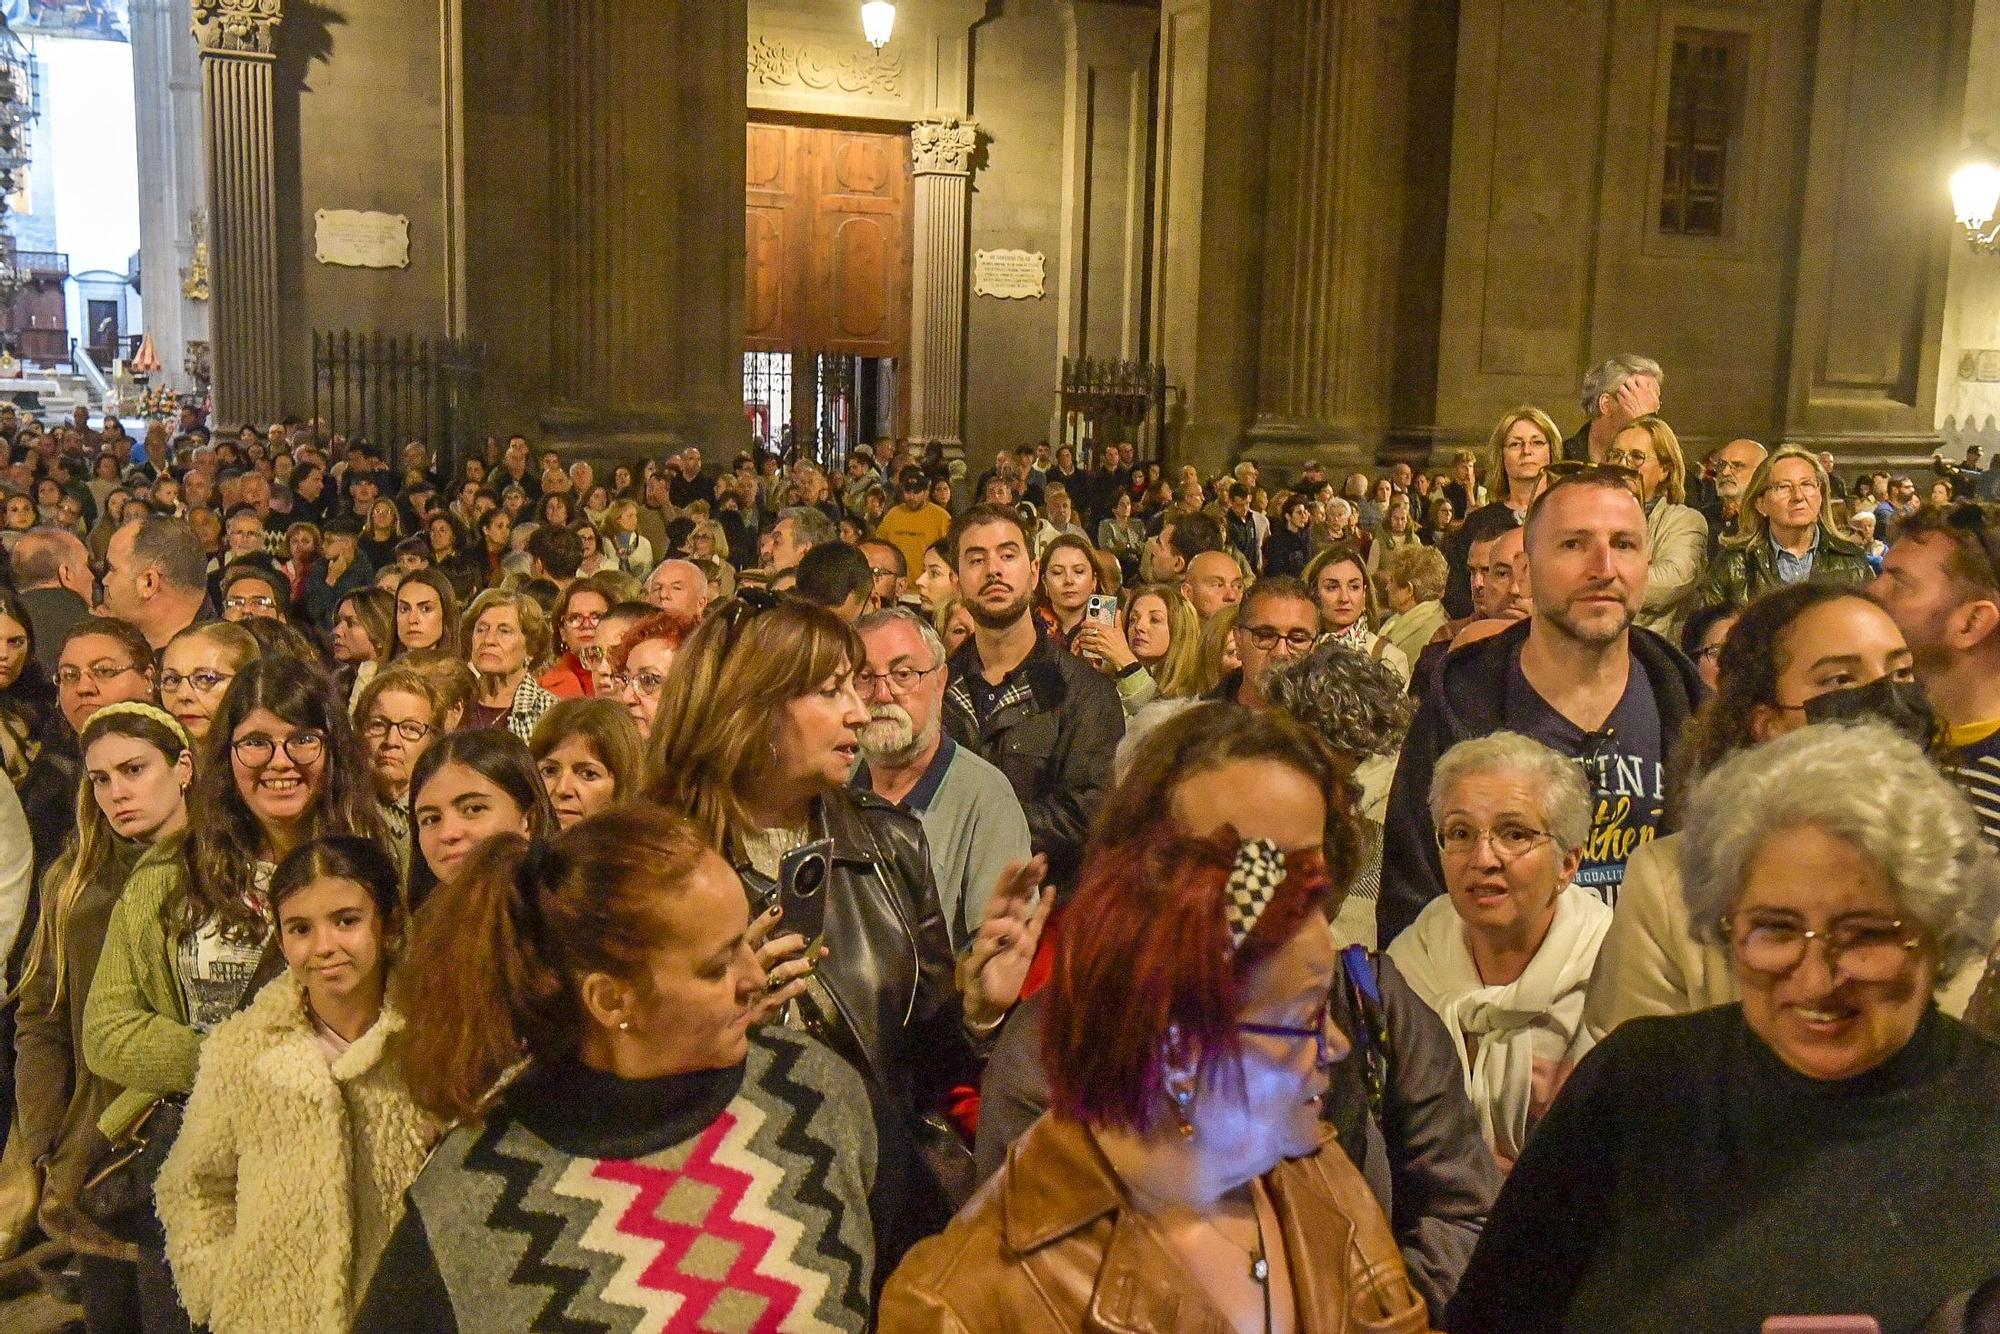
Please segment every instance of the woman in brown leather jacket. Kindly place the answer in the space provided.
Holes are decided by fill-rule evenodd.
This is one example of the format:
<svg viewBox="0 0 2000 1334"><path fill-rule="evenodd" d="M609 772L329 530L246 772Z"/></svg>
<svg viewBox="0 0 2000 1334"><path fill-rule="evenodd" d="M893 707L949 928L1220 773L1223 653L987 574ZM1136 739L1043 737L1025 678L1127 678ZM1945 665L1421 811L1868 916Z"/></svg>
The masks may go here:
<svg viewBox="0 0 2000 1334"><path fill-rule="evenodd" d="M955 1085L977 1083L991 1036L1019 993L1049 908L1036 902L1041 859L1009 868L991 897L978 934L963 960L953 958L920 825L915 816L847 783L858 758L858 730L870 717L852 681L867 655L856 633L828 610L788 600L769 607L735 598L710 609L677 656L663 686L651 736L648 795L687 816L737 869L754 901L752 934L784 1022L815 1034L855 1066L870 1088L881 1148L876 1196L886 1203L875 1248L884 1274L915 1240L942 1229L971 1175L971 1154L939 1115ZM788 922L770 912L788 854L818 858L824 893L821 923Z"/></svg>
<svg viewBox="0 0 2000 1334"><path fill-rule="evenodd" d="M1053 1108L1011 1148L1005 1166L942 1235L919 1244L888 1283L878 1317L884 1334L921 1331L1178 1330L1418 1331L1428 1328L1425 1305L1411 1287L1389 1227L1360 1175L1319 1120L1329 1067L1350 1049L1327 1011L1337 952L1324 913L1332 888L1323 856L1313 849L1284 854L1272 841L1241 842L1232 827L1198 840L1164 822L1116 858L1101 857L1087 870L1072 911L1092 929L1067 933L1059 944L1043 1041Z"/></svg>

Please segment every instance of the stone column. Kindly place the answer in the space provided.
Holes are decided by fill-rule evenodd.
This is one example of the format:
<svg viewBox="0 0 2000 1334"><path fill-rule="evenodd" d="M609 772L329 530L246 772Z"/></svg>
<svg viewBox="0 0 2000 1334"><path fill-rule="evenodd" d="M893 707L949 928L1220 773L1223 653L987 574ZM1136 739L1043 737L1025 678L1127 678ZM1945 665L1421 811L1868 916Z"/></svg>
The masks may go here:
<svg viewBox="0 0 2000 1334"><path fill-rule="evenodd" d="M212 344L215 416L218 424L268 423L281 417L279 280L272 80L276 33L281 21L283 0L197 0L193 8L194 29L201 46L203 135L207 180L212 287Z"/></svg>
<svg viewBox="0 0 2000 1334"><path fill-rule="evenodd" d="M205 217L207 205L202 164L202 117L200 51L192 39L190 0L132 0L130 15L135 79L144 332L152 336L167 384L183 385L188 381L183 365L188 344L208 337L208 302L189 298L182 284L194 262L197 216Z"/></svg>
<svg viewBox="0 0 2000 1334"><path fill-rule="evenodd" d="M1277 16L1272 85L1263 310L1256 419L1249 434L1266 455L1330 453L1346 462L1372 458L1387 430L1394 363L1395 286L1401 229L1401 165L1407 86L1408 0L1359 7L1341 0L1285 0Z"/></svg>
<svg viewBox="0 0 2000 1334"><path fill-rule="evenodd" d="M911 440L922 445L937 440L953 455L963 449L965 298L969 227L968 185L980 130L970 117L948 115L912 125L914 217L910 362Z"/></svg>

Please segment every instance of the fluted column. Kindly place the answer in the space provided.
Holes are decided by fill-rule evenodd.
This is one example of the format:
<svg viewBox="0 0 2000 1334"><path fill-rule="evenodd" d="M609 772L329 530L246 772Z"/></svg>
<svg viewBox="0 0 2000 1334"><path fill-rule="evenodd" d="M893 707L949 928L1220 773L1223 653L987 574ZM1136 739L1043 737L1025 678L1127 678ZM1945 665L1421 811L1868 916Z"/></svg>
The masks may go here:
<svg viewBox="0 0 2000 1334"><path fill-rule="evenodd" d="M914 243L910 351L911 439L919 443L939 442L952 452L963 448L965 295L969 240L968 186L980 130L970 117L948 115L912 125Z"/></svg>
<svg viewBox="0 0 2000 1334"><path fill-rule="evenodd" d="M212 345L215 412L218 423L271 422L281 418L279 275L272 81L276 34L281 24L283 0L199 0L193 7L194 28L202 53L203 144L206 166L212 282Z"/></svg>
<svg viewBox="0 0 2000 1334"><path fill-rule="evenodd" d="M1274 56L1263 320L1254 439L1312 449L1329 444L1372 455L1387 429L1393 374L1395 287L1402 215L1400 175L1407 79L1404 38L1408 21L1407 0L1362 6L1339 0L1284 0L1277 16Z"/></svg>

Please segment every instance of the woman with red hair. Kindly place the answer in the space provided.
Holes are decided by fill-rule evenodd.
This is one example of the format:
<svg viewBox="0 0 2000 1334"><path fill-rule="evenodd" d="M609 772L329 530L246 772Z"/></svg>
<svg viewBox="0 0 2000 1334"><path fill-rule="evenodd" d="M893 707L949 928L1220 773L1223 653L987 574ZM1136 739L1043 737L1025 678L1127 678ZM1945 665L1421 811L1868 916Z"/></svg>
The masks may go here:
<svg viewBox="0 0 2000 1334"><path fill-rule="evenodd" d="M941 1235L915 1247L884 1290L879 1324L895 1331L1014 1328L1082 1329L1094 1313L1112 1313L1119 1328L1426 1330L1426 1306L1411 1286L1386 1219L1319 1114L1331 1065L1349 1054L1349 1042L1328 1015L1337 954L1325 911L1334 891L1318 849L1283 852L1270 840L1241 841L1232 827L1198 839L1162 822L1120 856L1096 858L1074 900L1073 918L1092 924L1060 941L1042 1037L1054 1105L1011 1149L1005 1167Z"/></svg>

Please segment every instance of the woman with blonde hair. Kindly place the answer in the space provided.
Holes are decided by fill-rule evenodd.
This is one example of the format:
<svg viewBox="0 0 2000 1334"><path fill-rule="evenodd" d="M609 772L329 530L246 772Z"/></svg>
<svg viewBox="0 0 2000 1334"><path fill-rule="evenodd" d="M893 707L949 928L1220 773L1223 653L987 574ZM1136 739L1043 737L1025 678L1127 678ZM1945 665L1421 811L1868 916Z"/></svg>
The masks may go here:
<svg viewBox="0 0 2000 1334"><path fill-rule="evenodd" d="M1445 556L1434 548L1423 546L1397 547L1384 566L1383 579L1392 615L1383 623L1381 635L1390 645L1400 650L1408 661L1414 662L1449 617L1441 602L1448 570Z"/></svg>
<svg viewBox="0 0 2000 1334"><path fill-rule="evenodd" d="M1201 632L1200 619L1177 586L1151 583L1132 590L1120 610L1118 623L1109 625L1087 620L1076 639L1077 650L1099 658L1114 680L1128 718L1156 699L1193 697L1198 676Z"/></svg>
<svg viewBox="0 0 2000 1334"><path fill-rule="evenodd" d="M1393 493L1385 504L1381 523L1366 556L1368 574L1386 591L1382 581L1390 553L1401 548L1424 545L1412 508L1412 497L1407 493Z"/></svg>
<svg viewBox="0 0 2000 1334"><path fill-rule="evenodd" d="M1784 446L1771 453L1756 470L1742 497L1737 533L1723 539L1721 552L1710 566L1702 597L1707 604L1747 603L1773 587L1807 580L1858 586L1874 578L1865 551L1840 533L1829 502L1829 479L1816 454L1795 446Z"/></svg>
<svg viewBox="0 0 2000 1334"><path fill-rule="evenodd" d="M1706 519L1686 502L1686 463L1676 433L1662 418L1648 413L1618 430L1605 454L1605 463L1631 469L1638 477L1648 530L1649 569L1643 604L1633 623L1671 638L1677 638L1680 623L1697 600L1707 563L1708 528Z"/></svg>
<svg viewBox="0 0 2000 1334"><path fill-rule="evenodd" d="M1472 534L1482 529L1472 521L1484 510L1504 510L1518 524L1524 521L1528 508L1545 484L1544 469L1560 457L1563 435L1553 422L1541 409L1523 403L1500 417L1489 437L1486 472L1489 478L1490 502L1475 509L1460 508L1457 513L1464 522L1442 546L1450 565L1444 602L1453 617L1474 614L1470 588L1469 559Z"/></svg>
<svg viewBox="0 0 2000 1334"><path fill-rule="evenodd" d="M80 747L84 777L75 794L76 838L44 876L40 912L20 981L10 997L17 1003L15 1117L0 1164L0 1256L10 1256L34 1225L61 1247L79 1252L85 1285L107 1300L114 1291L131 1294L135 1248L86 1214L78 1200L85 1180L109 1148L96 1124L119 1089L90 1070L82 1059L83 1016L112 912L133 869L151 848L172 849L187 827L186 790L193 778L192 740L179 721L148 703L122 702L100 708L83 728Z"/></svg>
<svg viewBox="0 0 2000 1334"><path fill-rule="evenodd" d="M185 729L192 740L198 742L205 738L230 682L243 667L260 656L259 644L250 631L233 622L212 621L197 624L177 634L163 650L157 680L160 705ZM350 602L372 591L364 590L342 600L343 616Z"/></svg>
<svg viewBox="0 0 2000 1334"><path fill-rule="evenodd" d="M615 500L606 513L604 529L605 543L610 555L621 570L643 580L651 570L655 561L651 541L639 532L639 505L632 499Z"/></svg>

